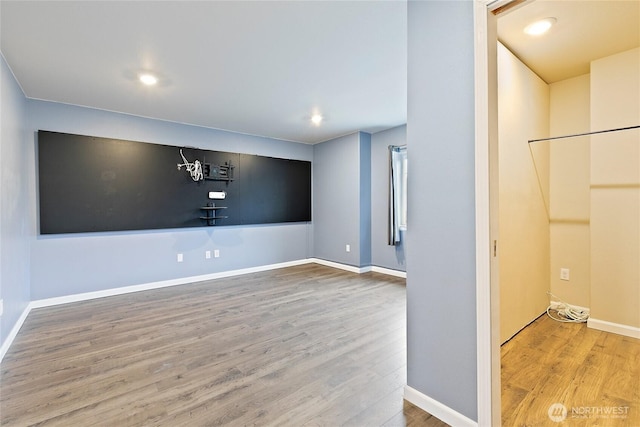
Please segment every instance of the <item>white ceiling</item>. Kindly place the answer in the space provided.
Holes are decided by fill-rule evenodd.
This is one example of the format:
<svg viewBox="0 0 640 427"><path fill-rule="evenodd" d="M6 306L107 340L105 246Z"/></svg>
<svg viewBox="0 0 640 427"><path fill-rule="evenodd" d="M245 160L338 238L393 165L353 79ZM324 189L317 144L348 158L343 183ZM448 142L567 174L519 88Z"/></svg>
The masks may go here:
<svg viewBox="0 0 640 427"><path fill-rule="evenodd" d="M402 1L188 1L36 1L5 1L0 2L1 50L27 97L42 99L287 140L314 143L359 130L374 132L406 123L406 3ZM162 76L159 87L142 87L135 78L140 70L152 71ZM326 117L321 126L311 125L309 118L316 111Z"/></svg>
<svg viewBox="0 0 640 427"><path fill-rule="evenodd" d="M551 83L589 73L591 61L640 46L640 0L537 0L525 2L522 6L498 16L498 38L518 57L546 82ZM536 37L529 36L523 32L524 27L534 21L549 17L557 18L557 22L546 35Z"/></svg>
<svg viewBox="0 0 640 427"><path fill-rule="evenodd" d="M0 48L27 97L90 107L148 117L294 141L316 143L359 130L371 133L406 123L407 6L405 1L60 1L0 1ZM501 41L548 83L588 73L589 61L640 46L640 0L529 0L524 5L498 16L498 34ZM545 37L531 38L521 31L531 20L554 16L558 23ZM144 70L156 72L162 79L157 87L143 87L137 80L137 73ZM311 125L309 118L314 111L326 116L321 126Z"/></svg>

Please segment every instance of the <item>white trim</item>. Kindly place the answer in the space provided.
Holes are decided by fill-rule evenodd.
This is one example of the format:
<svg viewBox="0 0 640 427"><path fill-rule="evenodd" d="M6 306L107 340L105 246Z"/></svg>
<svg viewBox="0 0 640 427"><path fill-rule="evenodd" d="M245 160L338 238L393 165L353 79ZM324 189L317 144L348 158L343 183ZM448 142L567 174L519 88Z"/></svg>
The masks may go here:
<svg viewBox="0 0 640 427"><path fill-rule="evenodd" d="M477 354L476 362L477 376L477 407L478 425L485 426L500 424L500 385L499 340L492 328L492 300L496 294L492 293L491 270L491 246L490 157L490 96L489 34L492 30L489 26L488 17L490 4L497 3L484 0L475 0L474 5L474 73L475 113L475 194L476 264L476 332Z"/></svg>
<svg viewBox="0 0 640 427"><path fill-rule="evenodd" d="M512 2L514 0L478 0L487 10L491 12Z"/></svg>
<svg viewBox="0 0 640 427"><path fill-rule="evenodd" d="M30 305L34 308L45 307L112 296L161 288L217 279L253 273L294 266L311 263L312 261L307 259L293 261L273 264L208 274L147 283L92 292L63 296L32 301Z"/></svg>
<svg viewBox="0 0 640 427"><path fill-rule="evenodd" d="M443 404L422 393L407 385L404 387L404 399L420 408L444 422L452 426L461 427L478 427L479 424L465 416Z"/></svg>
<svg viewBox="0 0 640 427"><path fill-rule="evenodd" d="M590 328L598 330L617 334L633 338L640 339L640 328L621 324L614 323L602 320L597 319L589 318L586 325Z"/></svg>
<svg viewBox="0 0 640 427"><path fill-rule="evenodd" d="M47 307L57 305L137 292L187 284L247 274L300 265L314 263L326 266L360 274L372 271L376 271L381 273L399 277L406 277L406 273L394 270L368 266L364 267L357 267L314 258L299 260L242 269L225 271L203 275L186 277L142 284L71 295L37 300L32 301L29 305L33 308Z"/></svg>
<svg viewBox="0 0 640 427"><path fill-rule="evenodd" d="M321 259L317 258L309 258L309 262L311 262L326 266L343 270L359 274L368 272L373 270L371 266L362 267L358 267L340 263L335 262Z"/></svg>
<svg viewBox="0 0 640 427"><path fill-rule="evenodd" d="M0 348L0 364L13 342L31 310L31 304L28 304L17 321L7 337Z"/></svg>
<svg viewBox="0 0 640 427"><path fill-rule="evenodd" d="M203 275L193 276L122 287L71 295L35 300L30 303L31 308L39 308L106 297L162 288L172 286L176 286L217 279L277 269L312 263L323 265L360 274L372 271L376 271L385 274L401 277L406 277L406 273L394 270L368 266L359 268L352 266L314 258L308 258L299 260L235 270L231 270Z"/></svg>
<svg viewBox="0 0 640 427"><path fill-rule="evenodd" d="M392 269L384 268L385 267L372 266L371 271L388 275L397 277L406 278L407 276L405 271L396 270Z"/></svg>

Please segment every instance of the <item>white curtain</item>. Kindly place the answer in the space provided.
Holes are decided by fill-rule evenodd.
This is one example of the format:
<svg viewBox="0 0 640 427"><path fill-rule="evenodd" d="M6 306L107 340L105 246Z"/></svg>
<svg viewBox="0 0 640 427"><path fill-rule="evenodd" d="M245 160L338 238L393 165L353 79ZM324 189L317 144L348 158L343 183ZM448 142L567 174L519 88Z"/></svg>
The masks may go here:
<svg viewBox="0 0 640 427"><path fill-rule="evenodd" d="M393 246L398 245L401 241L401 236L400 232L401 228L406 227L406 151L406 146L389 146L389 212L388 235L388 244Z"/></svg>

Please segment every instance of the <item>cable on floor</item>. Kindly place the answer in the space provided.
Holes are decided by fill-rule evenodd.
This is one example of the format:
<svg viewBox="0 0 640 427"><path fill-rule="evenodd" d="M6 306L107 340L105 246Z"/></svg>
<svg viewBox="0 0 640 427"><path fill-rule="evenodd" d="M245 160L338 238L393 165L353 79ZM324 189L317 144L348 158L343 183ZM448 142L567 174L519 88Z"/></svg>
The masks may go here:
<svg viewBox="0 0 640 427"><path fill-rule="evenodd" d="M563 301L551 292L547 292L548 295L556 299L559 302L549 305L546 311L548 316L554 320L567 323L586 323L589 317L589 310L573 306Z"/></svg>

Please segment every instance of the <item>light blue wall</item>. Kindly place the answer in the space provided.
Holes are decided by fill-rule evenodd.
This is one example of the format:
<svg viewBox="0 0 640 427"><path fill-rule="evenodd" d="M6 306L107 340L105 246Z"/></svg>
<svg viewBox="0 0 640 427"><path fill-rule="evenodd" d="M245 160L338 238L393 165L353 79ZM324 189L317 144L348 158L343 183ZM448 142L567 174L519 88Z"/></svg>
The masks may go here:
<svg viewBox="0 0 640 427"><path fill-rule="evenodd" d="M303 259L312 256L312 225L307 223L249 226L215 227L128 232L35 236L31 244L31 299L34 300L225 271ZM27 100L27 111L30 138L28 142L30 153L28 168L21 171L35 177L35 133L38 129L180 146L188 145L205 149L236 152L312 161L313 147L308 145L179 124L86 108L42 101ZM36 186L34 182L28 193L32 226L37 227L37 207ZM205 259L205 251L220 249L220 258ZM176 262L177 253L184 254L184 263Z"/></svg>
<svg viewBox="0 0 640 427"><path fill-rule="evenodd" d="M474 118L474 39L473 1L409 1L408 8L408 117L407 127L409 174L407 253L407 301L408 385L473 420L477 420L475 255Z"/></svg>
<svg viewBox="0 0 640 427"><path fill-rule="evenodd" d="M359 266L359 217L360 213L358 201L359 193L359 133L354 133L349 135L314 145L313 182L313 213L312 217L314 225L314 256L321 259L342 263L354 266ZM351 245L351 252L347 253L345 249L346 244Z"/></svg>
<svg viewBox="0 0 640 427"><path fill-rule="evenodd" d="M370 153L370 135L359 132L314 145L313 188L314 257L358 267L370 265L370 212L370 190L365 187L370 185ZM345 250L347 243L352 247L350 253ZM360 202L362 196L364 203Z"/></svg>
<svg viewBox="0 0 640 427"><path fill-rule="evenodd" d="M388 205L389 189L389 158L388 145L407 145L406 130L406 124L384 131L376 133L371 136L371 166L372 170L371 177L371 245L372 265L400 271L406 271L406 266L404 242L406 237L405 232L401 232L401 244L394 246L388 245L388 217L389 209Z"/></svg>
<svg viewBox="0 0 640 427"><path fill-rule="evenodd" d="M28 139L26 128L25 105L27 101L4 60L0 54L0 213L0 296L4 304L4 312L0 320L0 345L4 342L29 302L29 241L34 232L28 219L28 189L33 180L28 167L33 159L27 155Z"/></svg>
<svg viewBox="0 0 640 427"><path fill-rule="evenodd" d="M359 132L314 146L166 122L75 106L34 100L26 100L11 77L16 96L8 96L10 90L5 90L2 98L5 114L11 110L22 119L21 162L10 162L16 169L20 164L20 172L13 175L24 177L20 194L23 212L19 217L28 232L20 238L18 247L23 248L22 264L14 262L3 263L3 278L22 267L23 275L22 290L22 304L12 304L13 297L6 300L5 329L9 330L28 301L95 291L296 260L314 256L355 266L369 266L372 260L371 221L372 188L371 183L371 135ZM314 187L314 221L320 231L314 233L314 224L308 223L162 230L41 236L37 234L38 222L36 133L39 129L182 146L190 145L206 149L247 153L313 161ZM219 249L222 257L207 260L204 256L205 251ZM7 141L11 126L3 126L3 141ZM184 253L184 262L177 264L176 253ZM7 244L9 232L3 235L3 246ZM351 244L351 252L345 252L345 244ZM3 290L4 296L10 296L8 290ZM11 165L2 169L10 172ZM4 229L16 230L13 226Z"/></svg>
<svg viewBox="0 0 640 427"><path fill-rule="evenodd" d="M371 237L371 171L372 167L371 160L371 135L360 131L360 157L359 161L360 169L360 176L359 180L360 190L360 195L359 199L360 205L360 216L359 220L360 226L360 266L367 266L371 265L372 256Z"/></svg>

